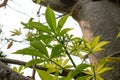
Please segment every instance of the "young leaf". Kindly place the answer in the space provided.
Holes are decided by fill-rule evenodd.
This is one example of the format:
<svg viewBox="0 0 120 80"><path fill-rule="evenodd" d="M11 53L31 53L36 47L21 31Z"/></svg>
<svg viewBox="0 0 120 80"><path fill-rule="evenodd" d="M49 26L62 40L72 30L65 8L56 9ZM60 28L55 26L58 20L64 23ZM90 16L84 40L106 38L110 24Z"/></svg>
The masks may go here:
<svg viewBox="0 0 120 80"><path fill-rule="evenodd" d="M58 21L58 26L56 30L58 31L56 32L60 32L66 21L69 16L69 14L64 16Z"/></svg>
<svg viewBox="0 0 120 80"><path fill-rule="evenodd" d="M98 75L96 75L96 79L99 80L105 80L103 78Z"/></svg>
<svg viewBox="0 0 120 80"><path fill-rule="evenodd" d="M48 53L45 45L39 40L35 40L30 43L34 48L35 48L39 50L39 52L47 56L48 58Z"/></svg>
<svg viewBox="0 0 120 80"><path fill-rule="evenodd" d="M63 62L62 66L66 66L69 61L69 59L67 59Z"/></svg>
<svg viewBox="0 0 120 80"><path fill-rule="evenodd" d="M49 76L51 75L45 71L41 70L37 70L37 71L39 75L42 80L53 80L52 77L53 76Z"/></svg>
<svg viewBox="0 0 120 80"><path fill-rule="evenodd" d="M49 25L52 31L55 33L56 27L56 20L55 15L52 9L48 6L47 7L45 14L45 15L47 22Z"/></svg>
<svg viewBox="0 0 120 80"><path fill-rule="evenodd" d="M9 31L12 33L11 36L16 36L17 35L18 36L22 34L20 27L19 30L15 29L14 31Z"/></svg>
<svg viewBox="0 0 120 80"><path fill-rule="evenodd" d="M93 48L97 45L100 40L100 36L98 36L94 38L91 43L91 47Z"/></svg>
<svg viewBox="0 0 120 80"><path fill-rule="evenodd" d="M93 49L93 52L95 52L101 48L109 43L108 41L101 41L103 42L99 42Z"/></svg>
<svg viewBox="0 0 120 80"><path fill-rule="evenodd" d="M101 74L105 72L113 69L114 68L108 67L103 67L102 69L95 73L97 74Z"/></svg>
<svg viewBox="0 0 120 80"><path fill-rule="evenodd" d="M29 25L33 20L33 18L30 18L28 22L28 23L21 22L21 24L25 26L24 28L26 28L32 30L34 29L34 27L30 25Z"/></svg>

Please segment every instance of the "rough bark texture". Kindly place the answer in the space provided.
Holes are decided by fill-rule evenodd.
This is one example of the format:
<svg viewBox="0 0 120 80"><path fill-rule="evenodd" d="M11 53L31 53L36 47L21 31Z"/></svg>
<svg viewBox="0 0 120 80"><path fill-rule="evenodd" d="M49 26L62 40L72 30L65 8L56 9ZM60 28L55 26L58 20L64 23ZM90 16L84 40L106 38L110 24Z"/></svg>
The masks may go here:
<svg viewBox="0 0 120 80"><path fill-rule="evenodd" d="M83 37L90 41L94 38L93 37L100 35L101 36L101 40L106 40L111 42L110 44L106 46L104 51L102 51L99 53L90 56L91 63L95 63L99 60L107 56L118 57L120 57L120 39L117 39L116 37L118 33L120 26L120 8L117 2L120 2L119 0L65 0L44 0L40 3L45 6L49 4L53 9L59 12L66 13L71 13L72 11L72 17L76 20L77 20L81 27L83 33ZM112 63L108 65L114 68L114 70L107 72L104 75L103 73L104 80L119 80L120 78L120 73L119 75L120 67L120 63ZM34 0L33 0L34 2L36 1Z"/></svg>
<svg viewBox="0 0 120 80"><path fill-rule="evenodd" d="M3 63L0 61L0 80L33 80L27 77L25 77L21 75L16 72L15 72L9 68Z"/></svg>

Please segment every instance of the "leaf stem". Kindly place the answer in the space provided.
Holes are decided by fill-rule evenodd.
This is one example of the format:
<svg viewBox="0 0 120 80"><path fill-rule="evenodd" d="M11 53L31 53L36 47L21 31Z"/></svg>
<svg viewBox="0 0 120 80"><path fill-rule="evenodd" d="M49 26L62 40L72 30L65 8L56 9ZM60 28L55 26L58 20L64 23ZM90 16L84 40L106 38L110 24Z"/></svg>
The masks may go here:
<svg viewBox="0 0 120 80"><path fill-rule="evenodd" d="M94 80L98 80L96 78L95 66L92 66L93 70L94 78Z"/></svg>
<svg viewBox="0 0 120 80"><path fill-rule="evenodd" d="M48 59L56 65L63 69L64 69L62 66L53 61L54 60Z"/></svg>
<svg viewBox="0 0 120 80"><path fill-rule="evenodd" d="M74 67L76 68L76 64L74 62L72 58L67 50L67 49L65 45L64 40L61 39L60 41L57 37L55 37L58 42L64 45L63 48L64 48L67 55Z"/></svg>
<svg viewBox="0 0 120 80"><path fill-rule="evenodd" d="M73 60L66 48L64 45L64 47L65 51L71 62L76 69L76 65Z"/></svg>

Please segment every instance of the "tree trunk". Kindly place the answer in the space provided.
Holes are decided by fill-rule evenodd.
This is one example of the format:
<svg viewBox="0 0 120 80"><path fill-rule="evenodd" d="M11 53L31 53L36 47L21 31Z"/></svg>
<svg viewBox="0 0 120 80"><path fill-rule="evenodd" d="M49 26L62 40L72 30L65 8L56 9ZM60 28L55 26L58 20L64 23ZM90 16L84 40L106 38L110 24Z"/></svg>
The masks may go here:
<svg viewBox="0 0 120 80"><path fill-rule="evenodd" d="M112 42L104 48L106 49L100 52L90 56L91 63L95 63L99 60L100 60L105 57L108 56L116 57L120 57L120 39L117 39L116 37L119 31L120 25L120 7L115 3L113 3L118 1L119 0L115 0L112 2L113 0L44 0L40 3L45 6L49 4L51 8L52 8L57 11L63 13L71 13L72 11L72 17L76 20L77 20L81 27L83 33L83 37L89 41L90 41L94 38L93 37L100 35L101 36L101 40L106 40ZM120 72L120 63L112 63L108 65L114 68L114 70L107 72L103 74L104 80L118 80L120 77L119 70ZM34 0L33 0L34 2L36 1Z"/></svg>

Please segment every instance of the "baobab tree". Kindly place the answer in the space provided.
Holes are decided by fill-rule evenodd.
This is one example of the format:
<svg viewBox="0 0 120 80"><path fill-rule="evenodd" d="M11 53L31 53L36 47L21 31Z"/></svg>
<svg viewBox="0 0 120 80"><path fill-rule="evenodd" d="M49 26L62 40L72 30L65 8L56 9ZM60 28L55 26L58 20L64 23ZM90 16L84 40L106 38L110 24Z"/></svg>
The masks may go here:
<svg viewBox="0 0 120 80"><path fill-rule="evenodd" d="M73 18L78 22L82 30L83 36L83 37L89 41L90 41L94 38L93 37L100 35L101 36L101 40L106 40L110 42L105 48L106 49L102 51L93 55L90 55L89 57L91 61L89 61L93 64L97 64L96 63L103 58L108 56L115 57L120 57L120 39L116 38L117 33L118 34L120 26L120 13L119 0L42 0L40 4L45 6L49 5L54 10L64 14L71 13ZM104 80L118 80L120 77L119 70L120 72L120 63L112 63L108 65L114 68L114 70L107 72L103 74ZM32 0L35 2L38 0Z"/></svg>
<svg viewBox="0 0 120 80"><path fill-rule="evenodd" d="M106 40L110 42L111 43L106 46L105 45L105 50L102 51L93 55L89 55L90 61L92 64L96 64L97 62L105 57L109 56L112 57L120 57L120 39L116 37L119 31L120 22L120 9L119 5L120 1L118 0L41 0L40 5L44 5L45 6L49 5L52 9L61 13L66 14L71 13L71 15L79 24L82 30L83 36L83 37L89 41L91 41L94 37L99 35L101 36L101 40ZM106 72L102 75L104 79L105 80L118 80L120 77L119 70L120 72L120 63L118 62L112 62L114 63L109 63L107 66L113 67L114 69L108 72ZM0 7L1 7L6 5L8 0L3 0L6 2L2 2L4 3L0 5ZM36 3L37 0L34 0L32 1Z"/></svg>

